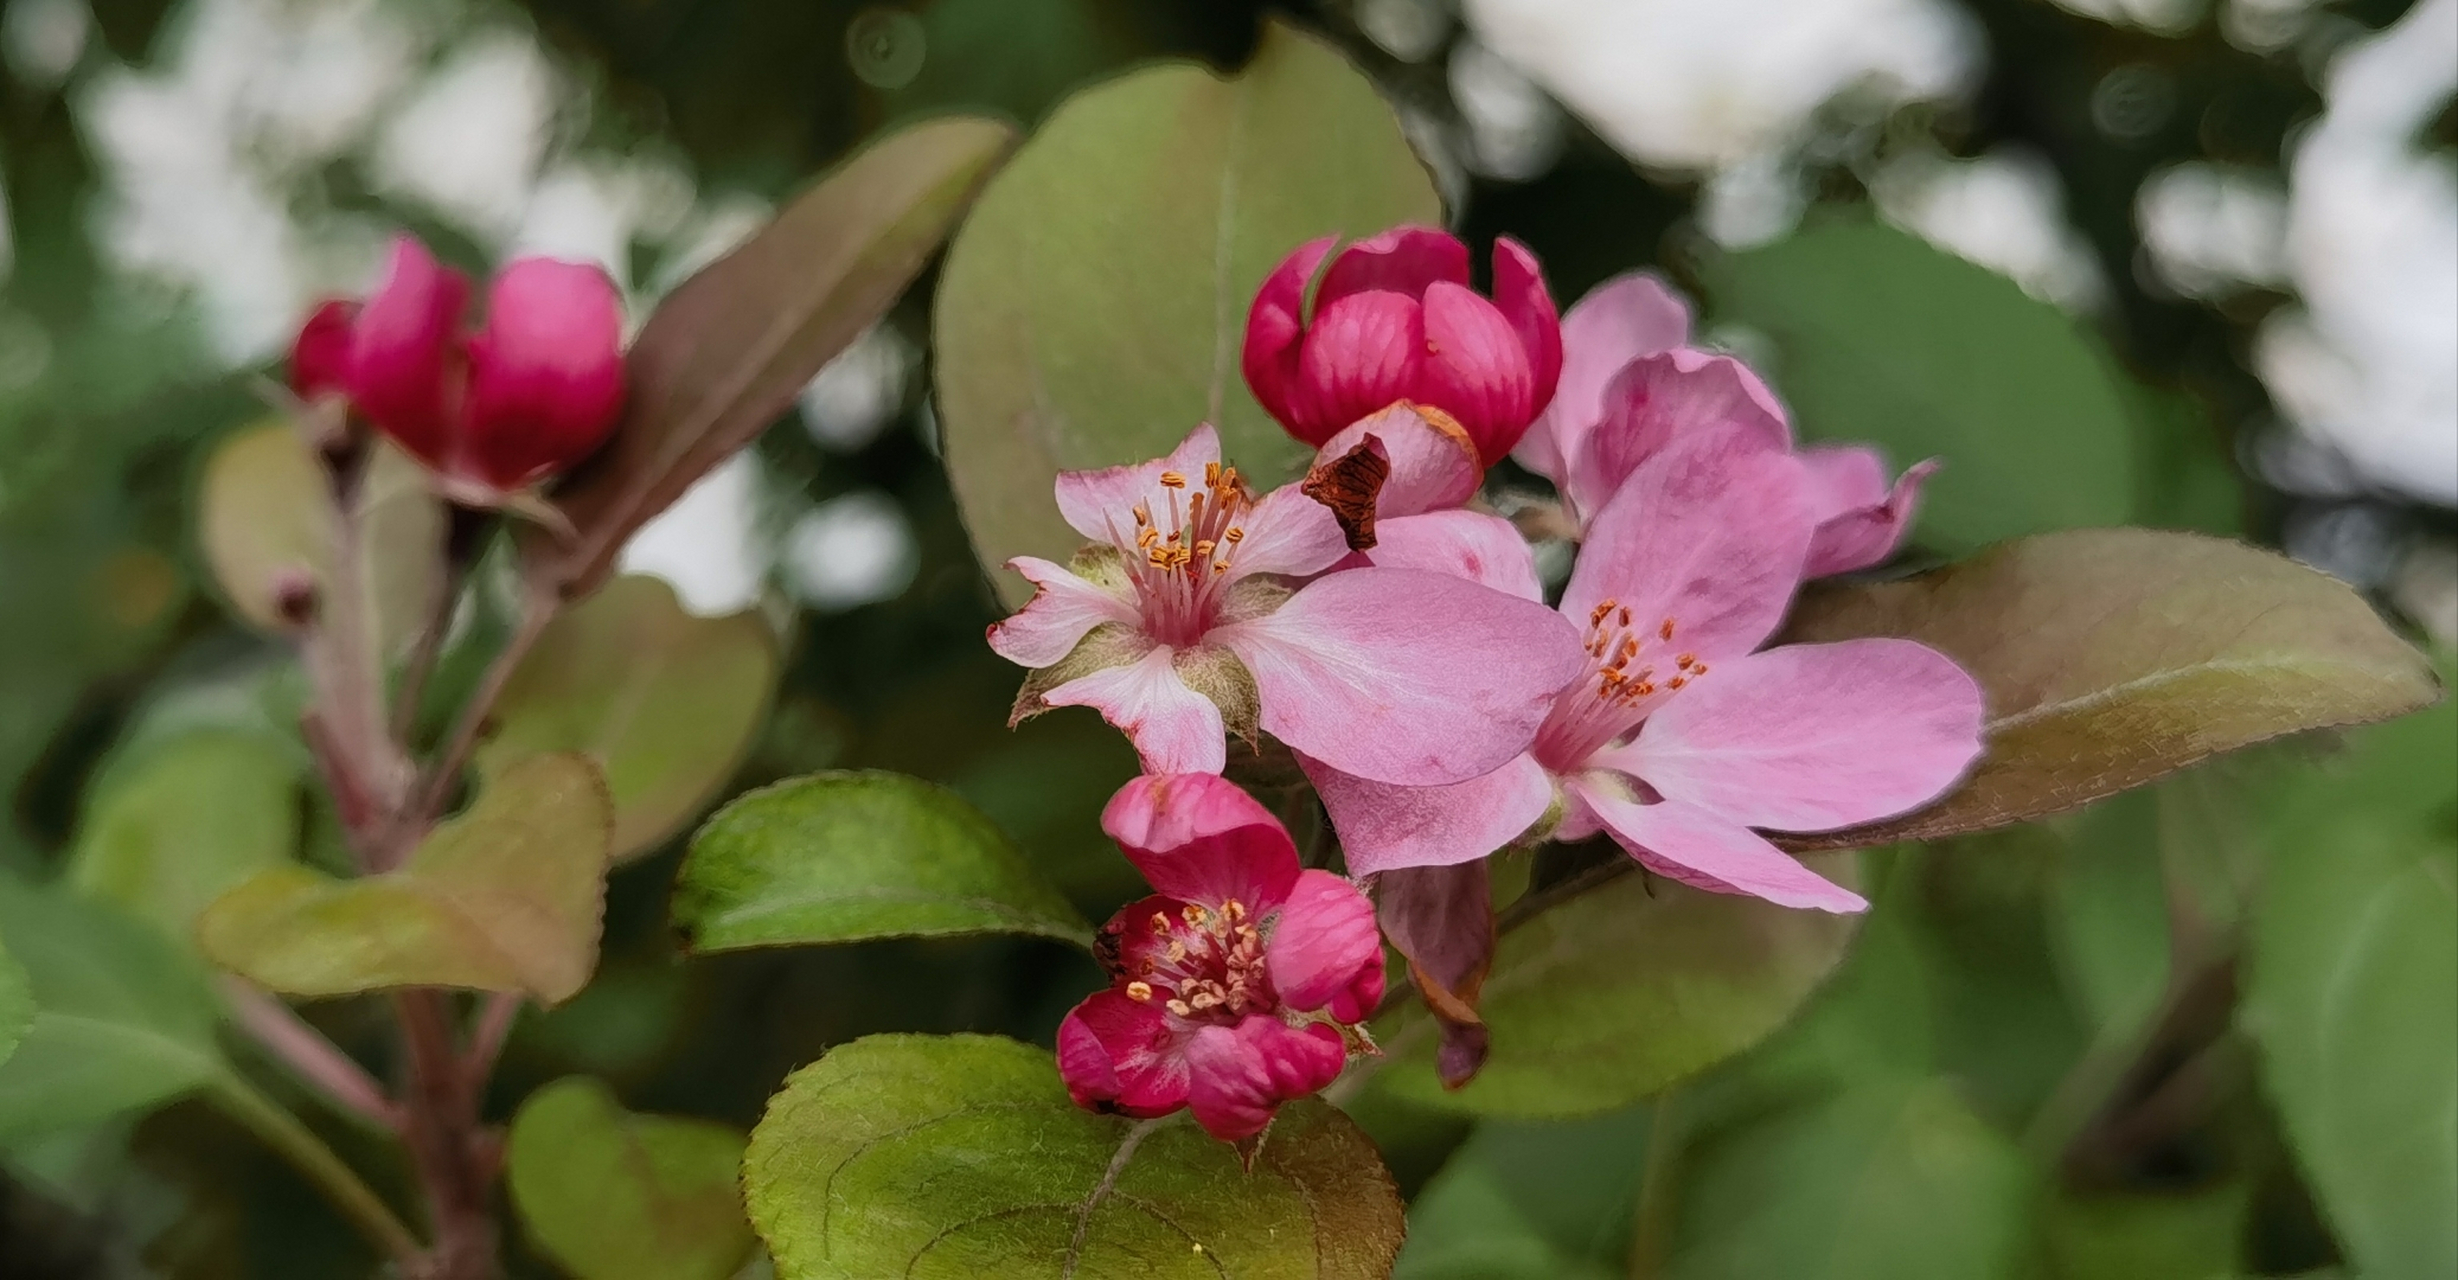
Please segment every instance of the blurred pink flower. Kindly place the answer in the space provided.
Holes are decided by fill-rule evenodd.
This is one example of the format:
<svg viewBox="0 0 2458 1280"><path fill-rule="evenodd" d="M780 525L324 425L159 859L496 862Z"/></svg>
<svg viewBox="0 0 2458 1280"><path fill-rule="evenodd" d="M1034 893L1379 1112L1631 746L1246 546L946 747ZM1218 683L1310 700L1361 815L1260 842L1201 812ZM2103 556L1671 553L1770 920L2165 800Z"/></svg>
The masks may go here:
<svg viewBox="0 0 2458 1280"><path fill-rule="evenodd" d="M1452 786L1413 789L1360 778L1300 754L1336 826L1352 873L1459 863L1483 856L1550 824L1553 838L1574 841L1604 830L1654 872L1712 891L1751 894L1780 904L1854 912L1866 902L1811 872L1757 833L1830 831L1892 816L1926 804L1954 785L1981 750L1982 693L1948 657L1908 640L1879 638L1758 650L1783 620L1818 531L1817 482L1810 466L1741 424L1689 432L1643 462L1592 521L1560 610L1587 638L1585 672L1563 687L1530 750L1490 774Z"/></svg>
<svg viewBox="0 0 2458 1280"><path fill-rule="evenodd" d="M483 504L567 469L600 446L614 426L624 398L620 301L610 280L596 266L539 258L516 259L490 282L486 326L469 333L460 328L471 288L465 276L440 264L416 239L395 239L385 281L364 304L328 301L311 314L292 349L291 382L303 397L340 392L360 415L437 473L451 496Z"/></svg>
<svg viewBox="0 0 2458 1280"><path fill-rule="evenodd" d="M1261 1132L1280 1103L1316 1092L1339 1074L1348 1056L1344 1028L1368 1017L1384 993L1383 955L1371 904L1349 881L1325 871L1302 869L1289 835L1269 810L1216 774L1139 776L1114 796L1103 813L1103 826L1158 892L1123 908L1099 934L1095 948L1113 983L1080 1003L1062 1023L1057 1040L1059 1070L1077 1104L1095 1110L1151 1118L1188 1106L1206 1131L1236 1142Z"/></svg>
<svg viewBox="0 0 2458 1280"><path fill-rule="evenodd" d="M1055 706L1090 705L1132 738L1149 773L1217 772L1226 765L1225 734L1268 732L1292 747L1363 778L1430 786L1473 778L1520 754L1532 740L1555 691L1580 669L1577 634L1545 607L1441 572L1378 566L1324 573L1350 554L1350 541L1330 509L1293 483L1256 498L1220 456L1217 435L1200 426L1170 455L1150 463L1059 475L1056 500L1067 523L1092 542L1067 566L1030 556L1007 562L1038 589L1024 609L988 629L993 651L1032 670L1015 706L1017 720Z"/></svg>
<svg viewBox="0 0 2458 1280"><path fill-rule="evenodd" d="M1242 367L1257 400L1296 437L1318 447L1367 414L1404 399L1439 409L1460 424L1477 449L1481 467L1505 457L1553 394L1564 352L1557 314L1533 254L1508 237L1495 241L1493 297L1490 301L1469 289L1468 250L1458 239L1436 229L1405 225L1331 253L1336 237L1302 244L1265 279L1249 313ZM1305 290L1328 255L1331 259L1307 309Z"/></svg>
<svg viewBox="0 0 2458 1280"><path fill-rule="evenodd" d="M1582 298L1562 321L1563 368L1554 399L1513 451L1521 464L1555 481L1567 512L1584 530L1635 468L1679 438L1717 425L1732 425L1789 448L1791 430L1782 405L1759 377L1737 359L1689 346L1689 310L1656 277L1634 272L1607 281ZM1816 577L1868 567L1888 559L1909 531L1922 484L1937 464L1922 461L1889 484L1883 455L1864 446L1812 446L1799 451L1814 480L1810 494L1820 522L1807 560L1807 576Z"/></svg>

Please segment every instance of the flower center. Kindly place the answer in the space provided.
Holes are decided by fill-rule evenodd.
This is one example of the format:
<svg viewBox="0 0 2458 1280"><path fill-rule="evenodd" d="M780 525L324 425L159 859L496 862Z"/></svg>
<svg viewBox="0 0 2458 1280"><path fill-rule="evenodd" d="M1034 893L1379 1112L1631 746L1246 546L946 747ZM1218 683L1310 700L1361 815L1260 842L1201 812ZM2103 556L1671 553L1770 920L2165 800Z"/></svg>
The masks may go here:
<svg viewBox="0 0 2458 1280"><path fill-rule="evenodd" d="M1229 898L1217 912L1190 902L1175 916L1155 911L1145 922L1157 944L1139 959L1125 994L1139 1002L1161 1001L1167 1010L1178 1017L1228 1024L1249 1013L1270 1011L1277 1002L1264 968L1264 941L1242 902Z"/></svg>
<svg viewBox="0 0 2458 1280"><path fill-rule="evenodd" d="M1135 546L1127 558L1128 570L1150 636L1161 643L1182 647L1199 639L1215 620L1237 546L1247 536L1237 521L1251 509L1255 500L1234 468L1206 462L1202 486L1190 492L1188 476L1178 471L1164 471L1159 479L1167 498L1167 510L1155 512L1149 501L1139 501L1132 511Z"/></svg>
<svg viewBox="0 0 2458 1280"><path fill-rule="evenodd" d="M1706 674L1709 667L1689 652L1670 652L1678 630L1676 618L1666 617L1652 627L1637 627L1631 609L1607 598L1592 609L1586 637L1587 669L1578 682L1559 695L1538 735L1535 750L1539 763L1557 773L1576 769L1598 750L1629 736L1664 697ZM1641 661L1651 648L1657 652L1651 660Z"/></svg>

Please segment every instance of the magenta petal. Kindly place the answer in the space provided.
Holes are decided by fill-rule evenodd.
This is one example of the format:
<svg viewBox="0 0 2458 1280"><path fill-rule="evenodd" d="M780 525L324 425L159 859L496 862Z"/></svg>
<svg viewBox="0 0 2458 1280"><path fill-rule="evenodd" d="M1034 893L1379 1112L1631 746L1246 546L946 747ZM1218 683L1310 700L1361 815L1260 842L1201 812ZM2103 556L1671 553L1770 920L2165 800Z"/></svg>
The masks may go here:
<svg viewBox="0 0 2458 1280"><path fill-rule="evenodd" d="M1542 600L1542 592L1531 547L1510 522L1500 517L1467 510L1446 510L1380 521L1377 544L1367 556L1371 564L1384 567L1428 570L1456 576L1528 601Z"/></svg>
<svg viewBox="0 0 2458 1280"><path fill-rule="evenodd" d="M1666 797L1751 827L1800 832L1830 830L1894 816L1933 800L1953 786L1982 751L1983 695L1977 683L1947 656L1907 639L1875 638L1814 645L1790 645L1719 663L1651 716L1632 745L1609 754L1608 766L1635 774Z"/></svg>
<svg viewBox="0 0 2458 1280"><path fill-rule="evenodd" d="M489 289L487 326L469 341L470 377L464 450L480 476L499 488L512 489L544 475L569 468L595 450L612 431L625 396L620 296L605 272L596 265L533 257L517 260L496 276Z"/></svg>
<svg viewBox="0 0 2458 1280"><path fill-rule="evenodd" d="M1883 459L1873 450L1851 446L1805 449L1800 456L1812 475L1823 519L1813 540L1804 576L1815 577L1867 568L1891 557L1913 527L1921 488L1939 464L1932 458L1905 471L1890 487L1885 483Z"/></svg>
<svg viewBox="0 0 2458 1280"><path fill-rule="evenodd" d="M1190 1069L1188 1102L1198 1123L1216 1138L1233 1142L1251 1138L1266 1127L1279 1104L1314 1093L1335 1079L1346 1062L1346 1050L1337 1031L1320 1022L1296 1029L1270 1016L1250 1016L1234 1027L1204 1026L1189 1039L1186 1054Z"/></svg>
<svg viewBox="0 0 2458 1280"><path fill-rule="evenodd" d="M321 303L303 325L294 342L289 362L289 387L302 399L312 399L326 391L346 391L357 303L338 299Z"/></svg>
<svg viewBox="0 0 2458 1280"><path fill-rule="evenodd" d="M1578 675L1586 659L1573 628L1549 608L1456 578L1418 570L1373 567L1330 574L1304 587L1274 612L1215 630L1210 638L1236 654L1253 676L1260 694L1262 726L1291 747L1346 773L1404 785L1439 785L1481 776L1527 749L1559 689Z"/></svg>
<svg viewBox="0 0 2458 1280"><path fill-rule="evenodd" d="M1063 1021L1056 1039L1058 1069L1075 1103L1088 1109L1145 1118L1167 1114L1187 1104L1190 1070L1180 1032L1157 1006L1135 1001L1115 991L1102 991L1085 998Z"/></svg>
<svg viewBox="0 0 2458 1280"><path fill-rule="evenodd" d="M1147 503L1156 517L1165 519L1170 491L1159 483L1164 472L1178 472L1193 485L1201 482L1205 464L1221 461L1220 446L1216 430L1208 423L1197 426L1168 456L1150 462L1083 471L1061 471L1053 486L1062 517L1082 537L1137 552L1132 512L1139 503Z"/></svg>
<svg viewBox="0 0 2458 1280"><path fill-rule="evenodd" d="M1049 706L1084 705L1097 709L1106 721L1126 734L1137 748L1144 770L1155 773L1216 773L1226 765L1225 726L1219 708L1210 699L1185 685L1175 672L1173 649L1158 645L1134 662L1105 669L1053 688L1043 698Z"/></svg>
<svg viewBox="0 0 2458 1280"><path fill-rule="evenodd" d="M1278 914L1266 947L1267 972L1282 1004L1302 1012L1322 1010L1341 1023L1357 1023L1370 1015L1382 996L1384 984L1383 951L1372 904L1351 882L1329 872L1311 869L1301 872Z"/></svg>
<svg viewBox="0 0 2458 1280"><path fill-rule="evenodd" d="M1354 243L1342 250L1325 273L1315 301L1318 318L1323 309L1339 299L1367 291L1384 291L1417 298L1438 281L1464 286L1469 282L1468 250L1462 242L1442 230L1420 226L1400 226Z"/></svg>
<svg viewBox="0 0 2458 1280"><path fill-rule="evenodd" d="M1391 470L1378 495L1376 511L1382 520L1459 507L1476 494L1484 474L1473 440L1426 417L1414 406L1403 403L1392 405L1352 423L1325 441L1318 451L1316 465L1343 457L1370 436L1379 441Z"/></svg>
<svg viewBox="0 0 2458 1280"><path fill-rule="evenodd" d="M1734 428L1776 450L1790 448L1790 428L1774 398L1754 373L1732 358L1686 347L1639 358L1615 375L1605 394L1602 417L1571 465L1567 489L1581 515L1592 517L1636 468L1675 440L1721 426Z"/></svg>
<svg viewBox="0 0 2458 1280"><path fill-rule="evenodd" d="M1417 394L1422 376L1425 340L1420 303L1415 298L1387 291L1368 291L1319 305L1301 350L1298 405L1305 420L1323 425L1326 435L1377 410Z"/></svg>
<svg viewBox="0 0 2458 1280"><path fill-rule="evenodd" d="M1132 603L1048 560L1035 557L1015 557L1006 566L1036 585L1036 593L1021 611L989 627L988 644L998 655L1028 668L1042 668L1065 658L1091 629L1106 622L1136 623L1140 617Z"/></svg>
<svg viewBox="0 0 2458 1280"><path fill-rule="evenodd" d="M1296 388L1306 286L1338 237L1326 237L1303 244L1286 257L1264 280L1251 307L1243 342L1241 366L1251 391L1267 413L1300 438L1313 443L1327 427L1302 418Z"/></svg>
<svg viewBox="0 0 2458 1280"><path fill-rule="evenodd" d="M1536 257L1524 246L1508 236L1496 238L1493 248L1493 300L1520 340L1532 373L1532 408L1542 410L1553 398L1563 363L1563 335L1556 305L1546 286Z"/></svg>
<svg viewBox="0 0 2458 1280"><path fill-rule="evenodd" d="M1243 535L1230 558L1230 576L1239 577L1265 573L1307 577L1328 569L1349 553L1346 537L1331 509L1304 493L1294 482L1264 494L1238 523Z"/></svg>
<svg viewBox="0 0 2458 1280"><path fill-rule="evenodd" d="M353 328L347 385L356 410L415 455L431 464L443 464L454 447L459 430L460 372L453 357L458 323L468 303L469 280L441 264L416 240L405 236L394 239L385 281L360 310Z"/></svg>
<svg viewBox="0 0 2458 1280"><path fill-rule="evenodd" d="M1568 783L1616 839L1650 870L1698 889L1758 897L1781 906L1812 908L1842 913L1866 910L1866 899L1822 878L1748 828L1719 815L1672 800L1644 805L1622 797L1589 775Z"/></svg>
<svg viewBox="0 0 2458 1280"><path fill-rule="evenodd" d="M1477 444L1482 464L1490 465L1508 454L1534 415L1534 381L1528 355L1515 331L1494 304L1461 286L1439 281L1425 292L1422 318L1426 351L1419 393L1425 401L1452 414Z"/></svg>
<svg viewBox="0 0 2458 1280"><path fill-rule="evenodd" d="M1299 875L1300 864L1296 849L1278 818L1241 788L1214 773L1150 774L1131 780L1112 797L1102 813L1101 826L1159 892L1216 909L1233 897L1257 914L1282 904Z"/></svg>
<svg viewBox="0 0 2458 1280"><path fill-rule="evenodd" d="M1301 755L1299 760L1327 810L1350 871L1359 876L1405 868L1454 865L1487 856L1519 838L1543 818L1553 799L1552 780L1530 755L1521 754L1484 776L1444 787L1404 787L1366 781L1339 772Z"/></svg>
<svg viewBox="0 0 2458 1280"><path fill-rule="evenodd" d="M1663 660L1686 653L1711 663L1755 650L1779 625L1799 580L1815 522L1804 472L1798 460L1739 427L1705 430L1672 444L1639 468L1594 518L1562 600L1562 613L1584 624L1594 608L1607 601L1632 615L1633 633L1643 644L1643 662L1670 676Z"/></svg>
<svg viewBox="0 0 2458 1280"><path fill-rule="evenodd" d="M1687 343L1691 319L1686 305L1652 274L1632 273L1611 279L1591 290L1563 316L1560 327L1561 366L1553 397L1514 453L1522 464L1562 486L1581 442L1601 417L1603 396L1611 379L1633 359Z"/></svg>

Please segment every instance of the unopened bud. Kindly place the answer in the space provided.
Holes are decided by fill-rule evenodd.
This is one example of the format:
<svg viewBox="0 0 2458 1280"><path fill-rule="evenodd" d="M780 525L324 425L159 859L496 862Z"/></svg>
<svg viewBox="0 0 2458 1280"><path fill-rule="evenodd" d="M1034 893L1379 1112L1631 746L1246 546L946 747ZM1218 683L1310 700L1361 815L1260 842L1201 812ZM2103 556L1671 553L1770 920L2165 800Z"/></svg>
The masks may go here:
<svg viewBox="0 0 2458 1280"><path fill-rule="evenodd" d="M306 568L293 565L274 570L269 585L273 613L289 628L303 630L315 623L319 604L319 590L313 574Z"/></svg>

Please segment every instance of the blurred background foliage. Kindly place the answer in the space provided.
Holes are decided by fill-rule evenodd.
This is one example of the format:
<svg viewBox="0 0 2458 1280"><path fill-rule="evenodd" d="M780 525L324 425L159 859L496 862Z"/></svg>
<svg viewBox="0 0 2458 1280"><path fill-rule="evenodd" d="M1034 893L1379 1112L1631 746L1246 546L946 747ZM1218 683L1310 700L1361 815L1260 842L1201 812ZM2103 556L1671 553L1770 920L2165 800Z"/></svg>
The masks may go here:
<svg viewBox="0 0 2458 1280"><path fill-rule="evenodd" d="M1070 89L1158 56L1238 66L1270 11L1337 42L1393 101L1463 233L1531 243L1564 305L1611 273L1653 264L1701 299L1708 334L1766 366L1809 432L1946 456L1920 547L1940 557L2038 528L2128 522L2251 536L2352 581L2443 653L2458 630L2457 5L2431 0L1765 0L1704 6L1637 0L912 0L536 0L5 0L0 47L0 868L334 840L297 773L278 651L230 621L207 587L188 507L209 445L263 416L254 387L313 298L362 286L388 229L406 225L467 267L534 251L601 259L641 305L749 230L770 206L884 124L959 107L1036 121ZM2330 1272L2402 1277L2454 1252L2451 1005L2458 726L2446 709L2333 746L2295 743L2034 829L1868 856L1876 909L1838 979L1775 1041L1637 1111L1578 1122L1467 1122L1370 1091L1355 1102L1415 1202L1405 1277L2193 1277ZM781 697L733 789L823 767L886 767L944 781L978 803L1097 920L1138 885L1093 820L1133 756L1089 715L1003 727L1017 675L979 642L995 610L935 456L928 279L810 386L794 415L645 532L625 556L705 614L758 605L791 622ZM787 1070L868 1031L978 1029L1043 1040L1096 973L1065 947L1028 940L908 942L680 960L664 925L673 846L613 878L604 963L583 997L519 1025L498 1086L503 1103L573 1071L606 1077L631 1107L749 1123ZM322 1276L363 1272L357 1244L289 1170L196 1103L9 1148L0 1197L0 1275ZM382 1025L335 1005L325 1029L374 1060ZM495 620L479 611L457 643L479 653Z"/></svg>

